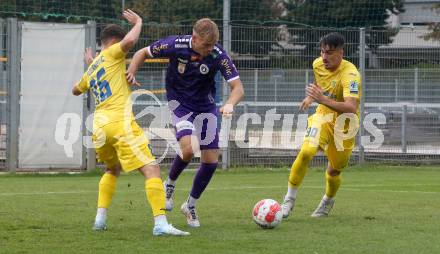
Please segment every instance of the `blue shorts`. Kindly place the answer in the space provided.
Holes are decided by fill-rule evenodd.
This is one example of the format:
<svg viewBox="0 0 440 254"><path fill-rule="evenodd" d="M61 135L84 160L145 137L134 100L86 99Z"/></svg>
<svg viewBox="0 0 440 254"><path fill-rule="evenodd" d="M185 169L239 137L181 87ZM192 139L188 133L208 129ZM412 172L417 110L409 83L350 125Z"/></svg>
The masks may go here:
<svg viewBox="0 0 440 254"><path fill-rule="evenodd" d="M171 111L172 120L176 133L176 137L178 141L184 136L190 135L194 135L198 138L201 150L214 149L219 149L219 136L217 122L218 124L218 109L214 108L205 112L195 112L180 104L178 107Z"/></svg>

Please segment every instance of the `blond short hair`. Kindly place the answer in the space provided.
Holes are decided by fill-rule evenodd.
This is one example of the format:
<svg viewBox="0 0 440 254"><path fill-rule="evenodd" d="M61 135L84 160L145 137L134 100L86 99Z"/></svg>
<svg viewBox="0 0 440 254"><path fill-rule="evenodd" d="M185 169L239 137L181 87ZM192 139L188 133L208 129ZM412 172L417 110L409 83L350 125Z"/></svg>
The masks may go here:
<svg viewBox="0 0 440 254"><path fill-rule="evenodd" d="M194 33L199 36L203 40L208 43L213 44L217 43L219 39L219 30L217 24L210 19L208 18L204 18L200 19L194 24L193 29L193 33Z"/></svg>

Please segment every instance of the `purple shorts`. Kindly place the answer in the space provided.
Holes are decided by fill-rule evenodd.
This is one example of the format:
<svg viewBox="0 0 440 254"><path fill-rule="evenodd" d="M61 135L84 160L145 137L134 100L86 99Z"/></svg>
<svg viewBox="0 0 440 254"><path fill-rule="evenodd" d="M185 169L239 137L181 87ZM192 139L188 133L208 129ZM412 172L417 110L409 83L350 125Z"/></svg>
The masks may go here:
<svg viewBox="0 0 440 254"><path fill-rule="evenodd" d="M219 149L219 135L217 126L218 118L218 110L219 109L215 108L206 112L195 112L180 104L178 107L171 111L172 120L176 133L176 137L178 141L184 136L190 135L194 135L198 138L201 150L214 149Z"/></svg>

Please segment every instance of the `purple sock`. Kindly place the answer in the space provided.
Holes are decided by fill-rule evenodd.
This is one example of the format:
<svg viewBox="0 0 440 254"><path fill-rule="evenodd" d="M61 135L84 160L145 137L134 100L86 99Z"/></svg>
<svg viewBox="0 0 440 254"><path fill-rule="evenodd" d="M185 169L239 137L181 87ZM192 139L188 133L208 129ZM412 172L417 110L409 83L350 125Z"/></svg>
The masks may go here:
<svg viewBox="0 0 440 254"><path fill-rule="evenodd" d="M192 198L198 199L201 195L207 186L211 179L217 167L217 163L201 163L200 167L194 179L192 189L190 194Z"/></svg>
<svg viewBox="0 0 440 254"><path fill-rule="evenodd" d="M173 161L172 165L169 172L169 179L171 179L173 181L177 180L177 179L179 176L189 163L182 160L179 155L176 155L176 156Z"/></svg>

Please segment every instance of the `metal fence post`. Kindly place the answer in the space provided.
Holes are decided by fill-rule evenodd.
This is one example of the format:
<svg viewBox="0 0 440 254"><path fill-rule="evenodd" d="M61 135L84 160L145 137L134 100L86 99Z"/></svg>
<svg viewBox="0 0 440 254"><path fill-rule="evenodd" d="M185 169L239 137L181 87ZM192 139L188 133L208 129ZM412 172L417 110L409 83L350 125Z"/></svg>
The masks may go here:
<svg viewBox="0 0 440 254"><path fill-rule="evenodd" d="M254 101L257 102L258 100L258 70L256 67L254 70Z"/></svg>
<svg viewBox="0 0 440 254"><path fill-rule="evenodd" d="M231 38L230 15L230 0L224 0L223 3L223 47L225 51L229 53L231 49ZM229 158L229 154L230 149L229 144L229 139L228 135L225 135L224 145L221 149L222 155L222 169L227 169L230 163ZM228 100L229 90L228 85L226 81L223 82L222 97L222 102L224 103Z"/></svg>
<svg viewBox="0 0 440 254"><path fill-rule="evenodd" d="M7 63L7 96L9 97L7 100L7 132L6 165L10 172L15 172L18 166L18 134L20 107L20 68L21 30L18 22L16 18L7 18L7 54L8 58Z"/></svg>
<svg viewBox="0 0 440 254"><path fill-rule="evenodd" d="M365 73L365 61L366 63L365 54L366 43L365 36L365 28L360 28L360 33L359 56L359 66L361 78L360 109L360 121L358 138L359 158L359 163L364 163L365 161L365 157L364 148L362 143L362 137L364 133L364 128L363 124L364 116L364 109L366 92Z"/></svg>
<svg viewBox="0 0 440 254"><path fill-rule="evenodd" d="M166 85L166 71L164 68L161 72L161 87L165 87Z"/></svg>
<svg viewBox="0 0 440 254"><path fill-rule="evenodd" d="M249 142L249 131L247 127L246 127L245 131L244 142L247 143ZM249 110L248 112L248 105L249 104L245 103L243 105L243 113L244 115L248 114Z"/></svg>
<svg viewBox="0 0 440 254"><path fill-rule="evenodd" d="M414 75L414 102L417 103L418 101L418 95L419 79L419 68L415 68Z"/></svg>
<svg viewBox="0 0 440 254"><path fill-rule="evenodd" d="M4 28L4 21L1 17L0 19L0 58L1 58L5 57L6 53L2 51L6 49L5 48L3 37L5 33ZM4 67L3 59L0 59L0 80L1 84L5 84L4 79L3 71Z"/></svg>
<svg viewBox="0 0 440 254"><path fill-rule="evenodd" d="M6 73L4 70L5 63L4 63L6 56L4 38L6 38L6 32L4 27L5 23L4 19L0 18L0 91L1 89L0 94L1 95L6 92L7 81L6 80ZM3 133L2 129L2 125L7 123L6 122L6 100L7 96L5 93L4 102L0 99L0 104L5 102L5 105L0 105L0 135L4 135L7 133L5 132ZM2 142L0 139L0 147L2 146ZM6 167L6 163L4 166L0 166L0 170L2 167ZM6 147L2 148L6 150Z"/></svg>
<svg viewBox="0 0 440 254"><path fill-rule="evenodd" d="M403 105L402 116L401 136L401 139L402 153L407 153L407 105Z"/></svg>
<svg viewBox="0 0 440 254"><path fill-rule="evenodd" d="M305 82L306 86L310 83L309 70L307 69L305 69Z"/></svg>
<svg viewBox="0 0 440 254"><path fill-rule="evenodd" d="M96 21L88 21L86 26L85 47L91 47L94 55L96 51ZM86 158L86 170L94 170L96 167L96 154L94 148L85 148L83 145L83 156L86 152L86 156L82 158ZM84 97L84 105L83 116L85 120L86 118L94 112L94 101L93 96L90 91ZM85 121L83 121L83 135L92 136L92 131L85 129ZM86 71L89 66L86 65L84 67Z"/></svg>

